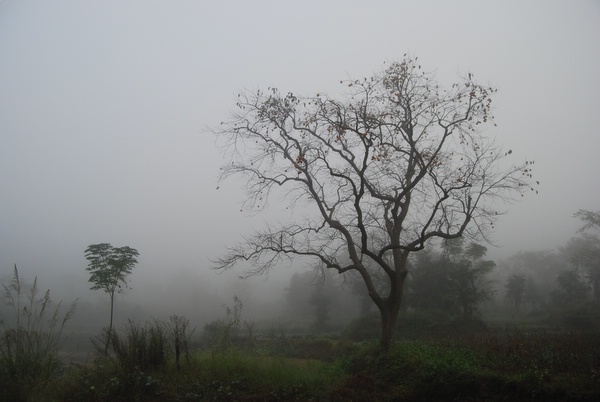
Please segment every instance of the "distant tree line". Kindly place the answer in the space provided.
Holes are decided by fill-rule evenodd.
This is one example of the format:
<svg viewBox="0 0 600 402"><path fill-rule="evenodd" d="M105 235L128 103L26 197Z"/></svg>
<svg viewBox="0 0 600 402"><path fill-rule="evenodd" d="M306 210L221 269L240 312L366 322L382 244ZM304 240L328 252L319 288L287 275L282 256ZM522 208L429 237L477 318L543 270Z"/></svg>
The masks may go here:
<svg viewBox="0 0 600 402"><path fill-rule="evenodd" d="M429 313L439 321L446 320L463 323L484 318L497 319L501 321L517 319L524 322L530 320L542 325L567 327L577 329L600 327L600 213L581 210L574 215L582 221L582 227L565 245L555 250L522 251L496 263L485 258L488 249L479 244L458 239L446 240L436 248L430 248L415 255L411 260L404 306L404 313ZM350 275L341 278L317 275L313 272L293 275L287 290L287 313L298 321L307 321L315 331L332 329L332 318L368 316L372 311L372 304L362 281ZM376 286L385 287L385 280Z"/></svg>

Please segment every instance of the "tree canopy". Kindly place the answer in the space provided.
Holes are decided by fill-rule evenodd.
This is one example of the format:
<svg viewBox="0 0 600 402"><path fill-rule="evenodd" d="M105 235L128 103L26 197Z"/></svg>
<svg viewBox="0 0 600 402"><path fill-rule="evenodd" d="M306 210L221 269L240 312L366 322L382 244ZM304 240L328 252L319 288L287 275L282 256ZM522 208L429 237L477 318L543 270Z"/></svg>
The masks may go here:
<svg viewBox="0 0 600 402"><path fill-rule="evenodd" d="M120 290L127 286L126 278L131 272L137 261L138 252L134 249L126 246L116 248L106 242L100 244L90 245L85 251L85 256L89 263L86 270L90 272L89 282L93 284L91 290L102 290L110 294Z"/></svg>

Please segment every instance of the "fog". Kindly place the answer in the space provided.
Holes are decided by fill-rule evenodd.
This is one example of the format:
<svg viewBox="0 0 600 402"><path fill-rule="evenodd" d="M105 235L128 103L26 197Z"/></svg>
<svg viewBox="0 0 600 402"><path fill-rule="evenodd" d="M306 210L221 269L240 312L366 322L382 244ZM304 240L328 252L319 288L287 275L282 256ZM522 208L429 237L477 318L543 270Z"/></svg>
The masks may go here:
<svg viewBox="0 0 600 402"><path fill-rule="evenodd" d="M564 2L448 1L313 1L291 2L259 1L198 2L132 1L1 1L0 7L0 278L9 277L16 263L23 278L31 282L36 275L42 287L67 303L79 297L81 326L108 319L108 299L105 293L90 290L84 252L88 245L103 242L136 248L141 255L130 279L131 289L117 297L115 314L118 323L131 316L167 318L170 314L186 315L199 327L223 314L223 304L231 304L234 294L243 301L246 319L285 320L284 302L292 273L308 270L304 260L281 266L268 277L240 279L244 267L220 274L211 270L211 262L242 237L267 222L285 219L291 212L275 198L264 213L251 217L239 211L245 195L236 180L216 184L223 159L208 128L216 126L233 111L237 90L276 87L306 95L323 91L334 97L342 92L339 80L368 76L382 68L383 62L399 60L405 52L415 56L445 84L469 72L499 88L494 112L498 127L487 132L521 160L535 160L535 178L541 182L539 193L506 208L507 214L499 220L487 257L500 261L522 251L555 250L573 236L581 223L572 216L578 209L600 210L597 109L600 104L600 5L597 1Z"/></svg>

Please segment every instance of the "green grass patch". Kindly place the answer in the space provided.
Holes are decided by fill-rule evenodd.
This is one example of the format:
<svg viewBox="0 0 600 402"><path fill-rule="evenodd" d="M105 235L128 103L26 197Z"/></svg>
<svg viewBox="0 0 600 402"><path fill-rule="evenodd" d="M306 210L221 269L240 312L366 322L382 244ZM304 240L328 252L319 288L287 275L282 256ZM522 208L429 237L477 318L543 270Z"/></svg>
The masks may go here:
<svg viewBox="0 0 600 402"><path fill-rule="evenodd" d="M143 370L124 371L117 361L104 361L78 368L74 368L63 376L58 391L53 394L54 400L86 401L133 401L137 400L150 401L247 400L307 400L316 395L329 395L331 391L345 375L323 362L311 359L289 358L239 350L231 348L224 351L204 351L193 354L187 363L182 363L180 369L176 369L174 362L159 370Z"/></svg>

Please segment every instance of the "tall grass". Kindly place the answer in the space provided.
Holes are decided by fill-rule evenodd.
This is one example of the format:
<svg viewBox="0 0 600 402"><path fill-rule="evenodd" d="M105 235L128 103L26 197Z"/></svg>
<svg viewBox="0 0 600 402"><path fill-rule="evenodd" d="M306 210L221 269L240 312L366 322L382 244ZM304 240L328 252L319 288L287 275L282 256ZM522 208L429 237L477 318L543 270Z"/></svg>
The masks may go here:
<svg viewBox="0 0 600 402"><path fill-rule="evenodd" d="M156 320L143 326L130 319L125 327L124 336L120 336L117 331L112 333L112 347L117 360L125 372L131 372L135 370L146 370L159 368L165 366L167 359L169 340L166 326L163 322Z"/></svg>
<svg viewBox="0 0 600 402"><path fill-rule="evenodd" d="M61 301L53 309L49 289L41 297L36 277L31 287L27 290L23 287L18 270L15 264L12 277L8 282L1 285L4 292L4 305L0 315L0 378L4 386L0 388L0 399L13 401L28 400L31 394L37 389L43 388L56 374L60 364L57 353L63 338L63 333L65 325L75 312L75 302L61 315Z"/></svg>

